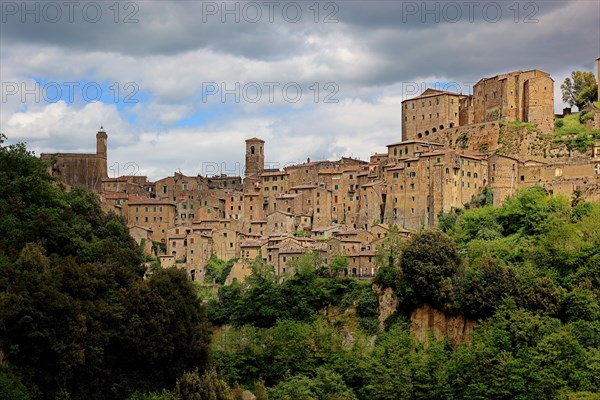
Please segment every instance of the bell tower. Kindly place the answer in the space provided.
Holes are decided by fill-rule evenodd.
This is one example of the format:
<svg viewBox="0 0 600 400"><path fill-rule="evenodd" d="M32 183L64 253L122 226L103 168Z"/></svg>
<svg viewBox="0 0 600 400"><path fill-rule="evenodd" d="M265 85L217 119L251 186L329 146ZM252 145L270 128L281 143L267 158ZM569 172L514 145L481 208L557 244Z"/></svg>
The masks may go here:
<svg viewBox="0 0 600 400"><path fill-rule="evenodd" d="M246 177L262 172L264 169L264 145L265 141L255 137L256 138L246 139L245 170L245 175Z"/></svg>

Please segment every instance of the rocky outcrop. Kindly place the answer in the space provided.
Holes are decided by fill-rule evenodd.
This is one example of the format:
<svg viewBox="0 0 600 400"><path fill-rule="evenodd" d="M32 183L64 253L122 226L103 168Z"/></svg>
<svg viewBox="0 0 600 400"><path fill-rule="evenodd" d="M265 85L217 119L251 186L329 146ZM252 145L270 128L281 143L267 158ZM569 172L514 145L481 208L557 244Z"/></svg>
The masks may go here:
<svg viewBox="0 0 600 400"><path fill-rule="evenodd" d="M427 342L429 332L432 332L437 339L448 338L454 345L469 340L469 336L474 327L476 322L463 316L448 316L441 311L427 305L413 311L411 318L411 333L416 340L422 343Z"/></svg>
<svg viewBox="0 0 600 400"><path fill-rule="evenodd" d="M387 318L396 312L398 300L392 289L393 288L382 288L376 284L372 285L373 290L377 296L379 301L378 312L380 329L384 329L384 323Z"/></svg>

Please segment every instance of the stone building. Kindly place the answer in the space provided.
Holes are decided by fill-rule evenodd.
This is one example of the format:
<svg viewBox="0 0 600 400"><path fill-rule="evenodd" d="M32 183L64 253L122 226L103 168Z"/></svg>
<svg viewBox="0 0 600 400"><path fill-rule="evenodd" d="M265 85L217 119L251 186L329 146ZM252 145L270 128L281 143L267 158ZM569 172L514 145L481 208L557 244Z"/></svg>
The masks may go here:
<svg viewBox="0 0 600 400"><path fill-rule="evenodd" d="M98 192L102 191L102 181L108 178L107 161L107 134L101 127L96 136L96 153L87 154L77 153L41 153L41 160L48 164L48 172L52 175L57 177L69 188L75 185L79 185Z"/></svg>
<svg viewBox="0 0 600 400"><path fill-rule="evenodd" d="M261 139L255 137L246 140L245 167L245 177L250 177L255 176L261 173L264 169L264 147L265 141Z"/></svg>
<svg viewBox="0 0 600 400"><path fill-rule="evenodd" d="M447 150L441 150L434 146L432 151L424 152L410 152L411 148L401 142L390 146L405 150L406 157L398 158L395 165L391 165L386 168L386 197L384 217L384 223L414 230L424 227L430 227L436 225L438 214L443 211L448 212L454 207L462 207L481 191L487 181L487 162L484 154L467 151Z"/></svg>
<svg viewBox="0 0 600 400"><path fill-rule="evenodd" d="M520 70L494 76L490 78L483 78L473 86L473 95L464 97L460 100L459 125L468 125L496 121L520 121L533 123L544 132L551 132L554 128L554 82L548 73L536 69L527 71Z"/></svg>
<svg viewBox="0 0 600 400"><path fill-rule="evenodd" d="M414 98L402 101L402 141L422 139L426 140L428 136L432 133L458 125L459 121L459 101L467 96L450 92L431 89L426 89L422 94Z"/></svg>
<svg viewBox="0 0 600 400"><path fill-rule="evenodd" d="M174 227L177 210L177 205L172 202L163 200L151 199L146 198L128 202L127 205L128 209L127 218L129 226L138 225L152 230L152 240L157 242L166 243L168 229Z"/></svg>

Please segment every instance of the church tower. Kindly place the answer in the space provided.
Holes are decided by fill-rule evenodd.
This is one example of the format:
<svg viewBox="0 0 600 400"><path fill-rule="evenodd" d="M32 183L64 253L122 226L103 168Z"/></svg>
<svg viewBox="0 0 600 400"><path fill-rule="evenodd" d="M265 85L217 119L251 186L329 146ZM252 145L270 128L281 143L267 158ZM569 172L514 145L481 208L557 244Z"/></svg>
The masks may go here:
<svg viewBox="0 0 600 400"><path fill-rule="evenodd" d="M245 172L246 177L262 172L264 169L264 145L265 141L257 138L246 139Z"/></svg>

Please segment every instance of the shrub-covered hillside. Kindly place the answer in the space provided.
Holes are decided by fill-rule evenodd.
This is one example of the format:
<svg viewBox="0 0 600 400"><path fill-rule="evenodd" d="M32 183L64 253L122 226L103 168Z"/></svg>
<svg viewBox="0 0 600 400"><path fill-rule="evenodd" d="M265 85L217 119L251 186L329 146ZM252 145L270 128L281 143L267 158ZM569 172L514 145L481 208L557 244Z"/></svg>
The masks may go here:
<svg viewBox="0 0 600 400"><path fill-rule="evenodd" d="M378 299L369 284L346 278L335 278L331 267L314 255L307 255L298 262L298 274L278 286L268 267L256 261L253 275L248 284L221 288L220 300L209 305L209 315L215 324L226 324L227 328L215 333L210 362L231 387L242 386L251 390L265 386L269 399L509 399L595 398L600 386L600 206L582 201L550 196L541 188L532 188L517 193L500 208L484 206L441 216L440 230L422 230L404 244L393 229L378 254L379 273L375 281L378 287L391 287L398 300L398 310L386 321L385 330L379 331L377 321ZM426 344L418 343L409 332L410 312L425 304L435 307L450 315L464 315L479 321L469 341L453 347L449 341L430 337Z"/></svg>
<svg viewBox="0 0 600 400"><path fill-rule="evenodd" d="M46 167L22 145L6 145L0 136L0 399L123 399L136 390L146 391L175 387L175 381L184 371L205 366L209 334L205 313L184 273L174 270L157 271L149 280L143 280L142 255L120 217L102 212L95 194L81 188L65 193L46 172Z"/></svg>

